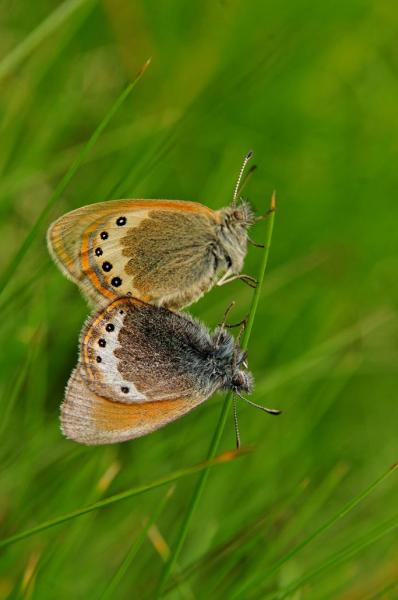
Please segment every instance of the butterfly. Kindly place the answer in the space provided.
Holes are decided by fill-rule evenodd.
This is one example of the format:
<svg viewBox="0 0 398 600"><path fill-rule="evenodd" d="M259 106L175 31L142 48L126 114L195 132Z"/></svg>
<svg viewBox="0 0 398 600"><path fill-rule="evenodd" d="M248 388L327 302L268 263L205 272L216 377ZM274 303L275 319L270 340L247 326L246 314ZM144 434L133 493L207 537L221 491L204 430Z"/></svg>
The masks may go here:
<svg viewBox="0 0 398 600"><path fill-rule="evenodd" d="M177 309L190 305L216 284L222 285L238 278L253 286L257 283L252 277L240 274L247 250L248 228L257 220L264 217L255 217L248 203L237 199L246 165L252 155L250 151L245 157L234 192L232 204L220 210L213 210L199 203L179 200L114 200L85 206L64 215L50 226L47 235L49 251L62 272L70 279L75 282L92 305L101 308L117 298L130 295L151 304Z"/></svg>
<svg viewBox="0 0 398 600"><path fill-rule="evenodd" d="M116 443L146 435L181 417L201 404L218 390L230 390L251 404L273 414L281 412L256 405L243 396L242 392L251 393L253 386L253 377L247 370L247 355L222 324L212 332L188 314L173 312L163 307L158 307L128 296L114 301L89 318L81 333L79 361L69 380L61 410L61 427L65 436L77 442L90 445Z"/></svg>

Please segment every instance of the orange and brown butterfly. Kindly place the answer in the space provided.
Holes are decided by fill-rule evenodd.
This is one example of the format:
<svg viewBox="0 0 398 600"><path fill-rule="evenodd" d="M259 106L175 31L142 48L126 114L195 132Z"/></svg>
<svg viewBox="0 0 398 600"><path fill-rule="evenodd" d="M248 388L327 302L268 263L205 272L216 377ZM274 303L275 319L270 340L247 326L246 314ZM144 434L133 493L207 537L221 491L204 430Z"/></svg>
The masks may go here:
<svg viewBox="0 0 398 600"><path fill-rule="evenodd" d="M256 220L249 205L243 201L238 201L240 186L247 162L252 156L251 151L245 157L235 189L232 204L220 210L213 210L199 203L179 200L114 200L85 206L66 214L53 223L48 230L48 245L51 254L63 273L80 287L83 293L94 306L100 307L119 297L130 295L150 303L176 309L190 305L216 284L221 285L239 277L250 284L254 281L248 276L240 275L247 249L248 236L246 231Z"/></svg>
<svg viewBox="0 0 398 600"><path fill-rule="evenodd" d="M229 389L253 405L240 392L250 392L252 388L252 375L247 371L246 356L232 336L221 326L211 333L203 324L184 313L178 313L130 297L118 299L90 317L81 334L79 362L69 381L61 411L61 427L66 437L84 444L104 444L120 442L146 435L191 411L218 390ZM276 415L280 412L260 406L264 410Z"/></svg>

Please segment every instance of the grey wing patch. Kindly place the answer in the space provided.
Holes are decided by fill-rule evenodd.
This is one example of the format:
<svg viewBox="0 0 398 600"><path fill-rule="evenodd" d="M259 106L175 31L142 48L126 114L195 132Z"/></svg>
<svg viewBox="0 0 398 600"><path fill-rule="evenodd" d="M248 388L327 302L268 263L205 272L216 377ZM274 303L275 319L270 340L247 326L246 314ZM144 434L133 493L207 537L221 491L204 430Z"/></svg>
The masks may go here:
<svg viewBox="0 0 398 600"><path fill-rule="evenodd" d="M191 397L193 392L203 392L201 378L204 364L211 349L210 337L206 329L190 319L162 308L155 307L132 298L124 298L115 301L91 318L82 333L80 360L87 384L92 391L118 402L127 403L136 403L175 398Z"/></svg>
<svg viewBox="0 0 398 600"><path fill-rule="evenodd" d="M200 382L201 369L205 360L205 355L198 346L199 325L191 320L165 309L132 300L121 330L119 334L119 345L115 353L119 360L118 369L127 381L134 381L138 390L146 396L149 400L191 396L194 389L202 392Z"/></svg>

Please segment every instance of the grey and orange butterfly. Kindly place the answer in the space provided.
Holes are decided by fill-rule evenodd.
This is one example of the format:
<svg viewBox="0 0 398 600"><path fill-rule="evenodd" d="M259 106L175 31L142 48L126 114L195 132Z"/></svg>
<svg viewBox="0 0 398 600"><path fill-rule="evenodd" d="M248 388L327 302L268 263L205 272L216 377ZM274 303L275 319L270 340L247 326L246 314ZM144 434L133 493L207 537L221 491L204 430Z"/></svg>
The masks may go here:
<svg viewBox="0 0 398 600"><path fill-rule="evenodd" d="M114 200L82 207L61 217L50 226L48 233L48 245L51 254L63 273L80 287L83 293L94 306L100 307L119 297L130 295L156 305L162 305L175 309L190 305L216 284L221 285L238 277L242 268L247 249L247 230L255 220L248 204L244 202L237 204L237 196L244 167L252 154L248 154L241 170L231 206L215 211L199 203L179 200ZM249 276L239 276L250 283Z"/></svg>
<svg viewBox="0 0 398 600"><path fill-rule="evenodd" d="M218 389L233 389L239 394L241 390L250 392L252 387L252 376L242 366L245 362L246 354L242 352L232 336L221 327L210 333L204 325L183 313L177 313L130 297L117 299L89 319L81 334L79 362L68 383L64 402L61 408L61 427L66 437L84 444L104 444L124 441L145 435L184 415L202 403Z"/></svg>

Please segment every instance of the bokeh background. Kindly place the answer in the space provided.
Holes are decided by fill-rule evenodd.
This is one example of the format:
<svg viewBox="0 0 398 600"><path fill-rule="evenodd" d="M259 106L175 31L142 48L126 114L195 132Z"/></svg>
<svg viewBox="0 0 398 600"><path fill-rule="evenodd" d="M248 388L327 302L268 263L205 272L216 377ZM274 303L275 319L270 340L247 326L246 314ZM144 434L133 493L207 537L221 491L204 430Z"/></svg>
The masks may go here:
<svg viewBox="0 0 398 600"><path fill-rule="evenodd" d="M143 439L111 447L84 448L62 438L57 416L66 381L77 357L77 337L89 310L76 288L61 275L47 254L45 236L48 223L70 209L111 198L156 197L198 200L216 209L229 203L242 156L252 147L258 169L243 192L258 211L266 210L273 189L277 190L278 206L268 269L249 349L250 366L257 381L253 400L283 409L284 414L276 420L239 403L242 443L255 445L254 453L213 468L167 588L169 598L240 598L349 599L398 598L397 474L393 472L369 494L365 490L398 460L397 346L398 92L398 8L393 0L251 0L186 1L180 0L78 0L2 1L0 5L0 181L1 279L0 522L2 539L128 488L145 483L204 460L224 401L220 394L183 419ZM0 555L0 598L100 598L112 588L111 598L152 598L169 553L173 549L198 475L178 480L171 498L166 486L49 529L3 549ZM232 299L236 299L235 321L247 314L252 292L239 281L210 293L190 310L213 328ZM117 110L62 193L56 192L60 181L125 88L150 56L152 63L123 104ZM256 275L263 251L251 247L244 270ZM221 441L221 452L235 447L232 414ZM352 501L351 509L322 533L320 529ZM265 224L258 224L250 235L261 242Z"/></svg>

